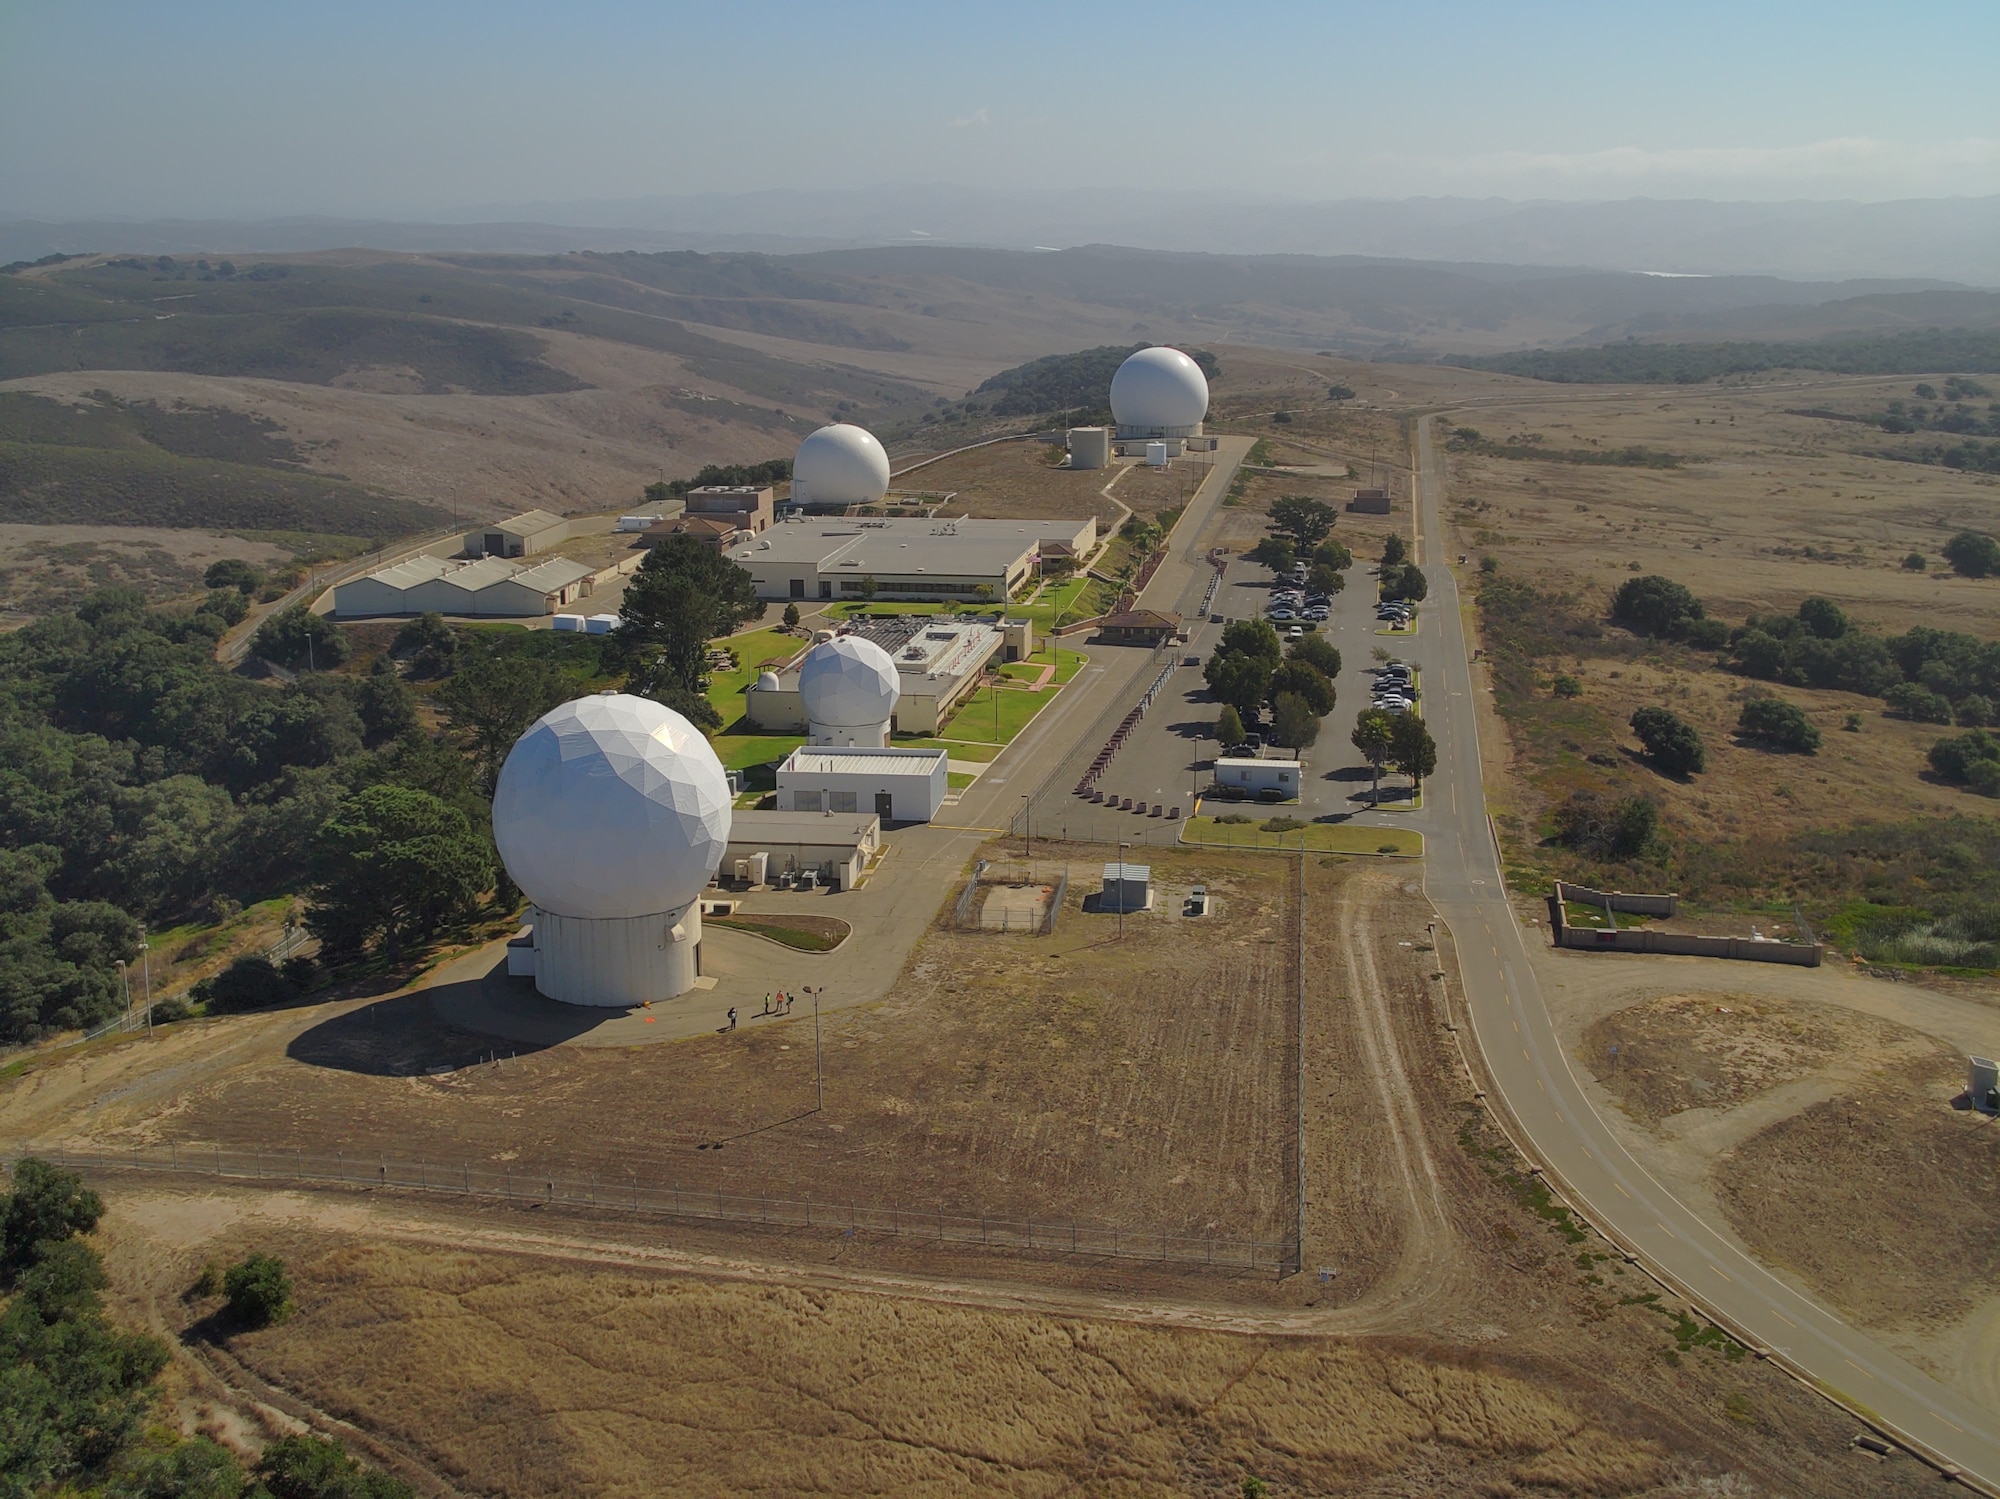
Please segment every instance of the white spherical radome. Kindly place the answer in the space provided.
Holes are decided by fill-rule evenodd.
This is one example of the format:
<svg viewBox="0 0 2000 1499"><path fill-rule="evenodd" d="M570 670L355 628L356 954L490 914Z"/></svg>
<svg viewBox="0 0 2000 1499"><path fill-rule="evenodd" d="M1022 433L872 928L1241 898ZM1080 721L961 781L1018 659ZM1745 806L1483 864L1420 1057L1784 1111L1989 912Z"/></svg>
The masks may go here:
<svg viewBox="0 0 2000 1499"><path fill-rule="evenodd" d="M1164 345L1138 350L1122 363L1111 381L1110 398L1115 422L1120 428L1189 429L1203 422L1210 401L1207 380L1198 364L1185 352Z"/></svg>
<svg viewBox="0 0 2000 1499"><path fill-rule="evenodd" d="M502 767L492 804L495 843L509 875L537 907L559 915L584 919L627 918L677 911L694 900L713 875L728 844L732 799L723 767L703 734L678 713L648 699L623 694L600 694L573 701L551 711L520 737Z"/></svg>
<svg viewBox="0 0 2000 1499"><path fill-rule="evenodd" d="M779 691L782 685L776 673L765 671L758 676L755 687L760 691Z"/></svg>
<svg viewBox="0 0 2000 1499"><path fill-rule="evenodd" d="M806 437L797 450L793 466L793 497L808 505L875 504L885 496L890 480L890 464L884 448L871 432L853 424L837 423L822 427Z"/></svg>
<svg viewBox="0 0 2000 1499"><path fill-rule="evenodd" d="M900 697L900 677L893 660L882 647L861 637L849 635L822 642L808 652L801 667L799 681L800 702L810 723L832 727L867 728L889 721Z"/></svg>

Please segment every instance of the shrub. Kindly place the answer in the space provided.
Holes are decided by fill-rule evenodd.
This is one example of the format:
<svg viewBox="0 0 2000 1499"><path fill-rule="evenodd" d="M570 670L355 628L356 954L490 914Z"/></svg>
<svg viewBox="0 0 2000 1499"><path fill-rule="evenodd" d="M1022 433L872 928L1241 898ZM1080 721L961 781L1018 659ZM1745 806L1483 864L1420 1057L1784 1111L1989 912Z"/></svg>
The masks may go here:
<svg viewBox="0 0 2000 1499"><path fill-rule="evenodd" d="M1500 560L1495 556L1489 554L1482 556L1479 564L1481 573L1487 575L1498 573L1500 566Z"/></svg>
<svg viewBox="0 0 2000 1499"><path fill-rule="evenodd" d="M1649 707L1640 709L1631 716L1630 724L1654 764L1668 774L1686 777L1705 770L1705 748L1698 731L1667 709Z"/></svg>
<svg viewBox="0 0 2000 1499"><path fill-rule="evenodd" d="M1964 785L1984 795L2000 795L2000 739L1977 727L1964 734L1934 742L1928 753L1929 764L1939 777L1953 784Z"/></svg>
<svg viewBox="0 0 2000 1499"><path fill-rule="evenodd" d="M173 996L156 1001L152 1008L152 1019L157 1024L170 1024L188 1019L192 1013L191 1007L185 997Z"/></svg>
<svg viewBox="0 0 2000 1499"><path fill-rule="evenodd" d="M1646 575L1625 581L1615 593L1609 614L1612 621L1636 633L1664 639L1684 639L1693 623L1704 617L1703 605L1688 588L1659 575Z"/></svg>
<svg viewBox="0 0 2000 1499"><path fill-rule="evenodd" d="M292 1286L283 1263L275 1257L253 1252L243 1260L229 1267L224 1276L224 1290L228 1299L226 1309L230 1317L247 1328L258 1328L285 1320L293 1311Z"/></svg>
<svg viewBox="0 0 2000 1499"><path fill-rule="evenodd" d="M1906 555L1902 562L1902 567L1906 570L1919 572L1927 570L1927 558L1921 553L1913 552Z"/></svg>
<svg viewBox="0 0 2000 1499"><path fill-rule="evenodd" d="M283 1437L267 1446L254 1471L260 1482L253 1494L269 1494L272 1499L414 1499L414 1491L406 1482L384 1473L364 1469L338 1442L307 1435Z"/></svg>
<svg viewBox="0 0 2000 1499"><path fill-rule="evenodd" d="M1250 816L1240 813L1227 813L1219 815L1214 819L1216 823L1228 825L1249 825L1253 820Z"/></svg>
<svg viewBox="0 0 2000 1499"><path fill-rule="evenodd" d="M1918 722L1949 724L1952 719L1951 703L1940 694L1914 682L1902 682L1891 685L1882 695L1888 710L1892 715Z"/></svg>
<svg viewBox="0 0 2000 1499"><path fill-rule="evenodd" d="M348 638L327 618L313 613L301 604L286 610L261 624L252 641L251 650L263 659L291 669L329 670L342 664L350 653Z"/></svg>
<svg viewBox="0 0 2000 1499"><path fill-rule="evenodd" d="M1861 732L1863 725L1862 715L1857 712L1849 712L1844 717L1842 726L1844 731L1851 732Z"/></svg>
<svg viewBox="0 0 2000 1499"><path fill-rule="evenodd" d="M1269 818L1261 825L1263 831L1276 834L1298 831L1311 826L1308 822L1288 816L1280 816Z"/></svg>
<svg viewBox="0 0 2000 1499"><path fill-rule="evenodd" d="M1720 650L1728 644L1731 632L1726 622L1709 616L1689 623L1686 630L1687 643L1699 649L1710 650Z"/></svg>
<svg viewBox="0 0 2000 1499"><path fill-rule="evenodd" d="M242 558L223 558L209 565L203 577L204 586L211 589L231 589L246 597L256 594L264 582L263 574L253 564Z"/></svg>
<svg viewBox="0 0 2000 1499"><path fill-rule="evenodd" d="M1621 859L1639 856L1652 843L1658 832L1658 810L1648 798L1635 796L1614 800L1592 792L1575 792L1555 809L1555 839L1566 846L1597 857Z"/></svg>
<svg viewBox="0 0 2000 1499"><path fill-rule="evenodd" d="M1987 697L1976 693L1967 696L1958 703L1955 712L1956 723L1961 727L1975 728L1993 724L1995 711L1993 703Z"/></svg>
<svg viewBox="0 0 2000 1499"><path fill-rule="evenodd" d="M1989 534L1967 530L1956 534L1941 548L1944 557L1961 576L1981 578L2000 573L2000 542Z"/></svg>
<svg viewBox="0 0 2000 1499"><path fill-rule="evenodd" d="M1815 753L1821 742L1820 732L1797 705L1772 696L1758 696L1745 703L1739 716L1738 731L1743 736L1782 751L1808 754Z"/></svg>
<svg viewBox="0 0 2000 1499"><path fill-rule="evenodd" d="M1559 699L1572 700L1580 697L1583 692L1583 685L1575 675L1564 673L1556 675L1551 684L1552 694Z"/></svg>

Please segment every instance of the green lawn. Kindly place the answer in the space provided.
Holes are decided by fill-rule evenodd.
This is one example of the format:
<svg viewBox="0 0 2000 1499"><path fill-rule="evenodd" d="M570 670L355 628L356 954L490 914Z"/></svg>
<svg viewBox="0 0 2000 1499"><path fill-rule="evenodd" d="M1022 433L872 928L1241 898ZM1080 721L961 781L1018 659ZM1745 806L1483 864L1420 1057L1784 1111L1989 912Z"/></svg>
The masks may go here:
<svg viewBox="0 0 2000 1499"><path fill-rule="evenodd" d="M974 775L957 772L948 772L948 784L951 789L965 789L973 785L977 779Z"/></svg>
<svg viewBox="0 0 2000 1499"><path fill-rule="evenodd" d="M1116 596L1116 590L1081 575L1045 589L1033 603L1000 605L990 602L933 604L917 602L847 601L831 605L824 613L828 619L845 620L861 614L936 614L995 615L1032 621L1041 633L1068 619L1081 619L1103 611Z"/></svg>
<svg viewBox="0 0 2000 1499"><path fill-rule="evenodd" d="M967 743L930 737L897 736L892 739L892 747L918 749L943 749L952 758L964 761L986 763L997 757L1003 747L998 744Z"/></svg>
<svg viewBox="0 0 2000 1499"><path fill-rule="evenodd" d="M1263 832L1260 825L1266 817L1254 814L1249 824L1221 824L1213 816L1203 815L1188 818L1181 839L1188 844L1250 848L1354 854L1391 853L1400 856L1421 856L1424 850L1423 835L1409 830L1317 823L1300 830L1279 834ZM1284 816L1283 810L1275 810L1269 815Z"/></svg>
<svg viewBox="0 0 2000 1499"><path fill-rule="evenodd" d="M1062 689L1053 684L1037 692L1019 688L982 686L968 698L945 728L942 737L948 741L945 747L957 753L959 743L1009 744Z"/></svg>
<svg viewBox="0 0 2000 1499"><path fill-rule="evenodd" d="M1004 676L1016 681L1032 681L1038 678L1042 669L1050 665L1057 667L1051 682L1056 686L1066 685L1089 659L1080 652L1059 648L1044 647L1025 660L1002 665L999 669Z"/></svg>
<svg viewBox="0 0 2000 1499"><path fill-rule="evenodd" d="M712 741L713 747L727 769L742 770L772 761L781 760L793 750L805 743L805 735L766 735L753 732L725 732L716 735ZM735 723L730 726L732 730L747 730L749 726L740 714Z"/></svg>
<svg viewBox="0 0 2000 1499"><path fill-rule="evenodd" d="M1610 930L1614 919L1618 929L1644 926L1649 918L1639 913L1609 913L1601 906L1571 902L1565 902L1565 921L1571 926Z"/></svg>

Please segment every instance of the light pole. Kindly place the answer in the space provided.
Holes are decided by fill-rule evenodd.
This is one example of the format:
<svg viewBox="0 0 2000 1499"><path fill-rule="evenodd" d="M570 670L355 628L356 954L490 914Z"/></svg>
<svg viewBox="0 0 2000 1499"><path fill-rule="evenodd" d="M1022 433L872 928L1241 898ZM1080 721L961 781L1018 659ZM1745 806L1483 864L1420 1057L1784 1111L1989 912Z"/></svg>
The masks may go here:
<svg viewBox="0 0 2000 1499"><path fill-rule="evenodd" d="M1195 753L1194 760L1191 770L1192 780L1190 813L1194 812L1194 804L1198 802L1199 792L1199 763L1204 736L1197 732L1195 736Z"/></svg>
<svg viewBox="0 0 2000 1499"><path fill-rule="evenodd" d="M129 1015L130 1002L129 985L129 978L126 960L116 960L116 966L119 972L125 1012Z"/></svg>
<svg viewBox="0 0 2000 1499"><path fill-rule="evenodd" d="M153 1021L150 994L150 948L145 929L141 925L140 932L142 947L142 971L146 1022L149 1038L153 1033Z"/></svg>
<svg viewBox="0 0 2000 1499"><path fill-rule="evenodd" d="M1122 944L1124 905L1125 896L1124 887L1126 882L1125 855L1127 844L1121 841L1118 846L1119 861L1118 866L1118 924L1117 931L1118 939Z"/></svg>
<svg viewBox="0 0 2000 1499"><path fill-rule="evenodd" d="M1032 799L1031 794L1024 793L1022 797L1024 805L1023 817L1024 825L1024 856L1031 864L1032 856Z"/></svg>

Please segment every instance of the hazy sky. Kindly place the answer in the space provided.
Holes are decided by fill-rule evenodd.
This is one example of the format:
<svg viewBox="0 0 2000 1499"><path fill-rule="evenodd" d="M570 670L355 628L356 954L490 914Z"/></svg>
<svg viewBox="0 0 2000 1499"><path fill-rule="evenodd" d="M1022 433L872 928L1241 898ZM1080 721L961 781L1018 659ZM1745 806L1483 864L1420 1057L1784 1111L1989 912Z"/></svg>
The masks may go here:
<svg viewBox="0 0 2000 1499"><path fill-rule="evenodd" d="M0 0L0 216L432 215L466 207L781 188L903 185L1219 187L1300 197L1383 196L1866 198L2000 193L2000 3L1941 0L1926 4L1584 3L1053 4L611 3L605 0L457 3L112 3Z"/></svg>

